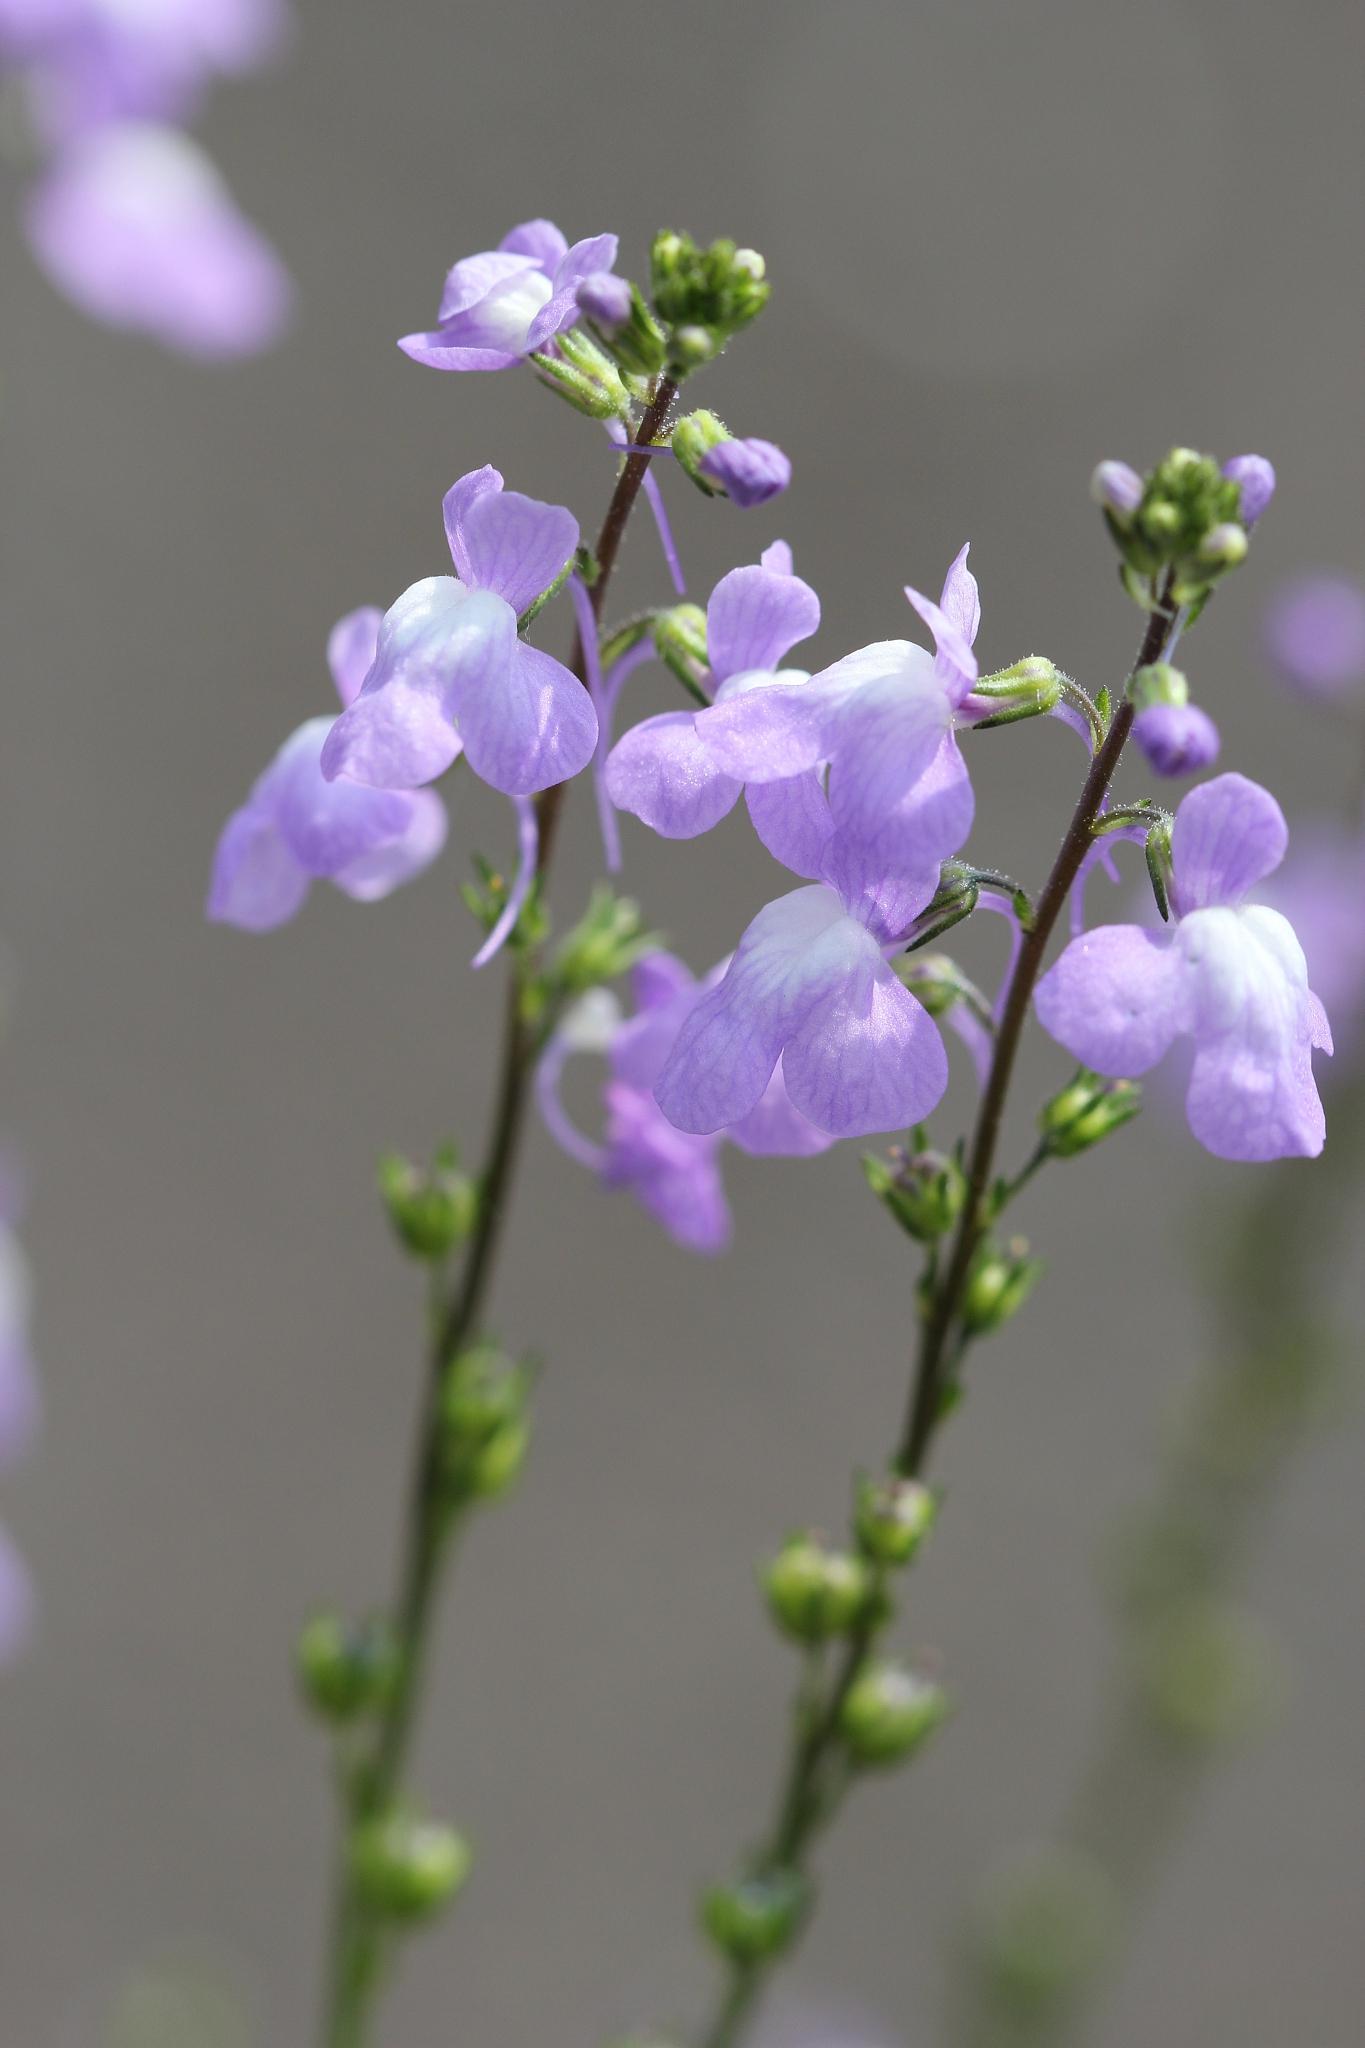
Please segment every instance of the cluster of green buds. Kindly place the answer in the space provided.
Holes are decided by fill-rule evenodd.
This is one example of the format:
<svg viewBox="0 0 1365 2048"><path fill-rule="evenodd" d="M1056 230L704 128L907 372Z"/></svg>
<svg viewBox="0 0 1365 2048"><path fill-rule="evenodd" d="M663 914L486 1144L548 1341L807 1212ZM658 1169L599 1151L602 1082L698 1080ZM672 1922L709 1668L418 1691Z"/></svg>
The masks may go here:
<svg viewBox="0 0 1365 2048"><path fill-rule="evenodd" d="M774 1960L790 1948L799 1933L811 1905L811 1888L804 1876L789 1868L780 1866L751 1872L731 1882L708 1888L701 1901L700 1918L704 1933L725 1958L743 1967Z"/></svg>
<svg viewBox="0 0 1365 2048"><path fill-rule="evenodd" d="M963 1331L972 1338L988 1335L1002 1328L1026 1301L1042 1272L1042 1262L1030 1256L1026 1239L1016 1236L1003 1245L988 1233L976 1250L964 1289L961 1316Z"/></svg>
<svg viewBox="0 0 1365 2048"><path fill-rule="evenodd" d="M556 336L554 351L537 351L530 358L542 383L587 417L601 419L625 419L629 414L633 393L613 349L604 346L601 334L577 326Z"/></svg>
<svg viewBox="0 0 1365 2048"><path fill-rule="evenodd" d="M1093 1147L1136 1117L1141 1107L1141 1086L1133 1080L1107 1080L1082 1067L1072 1080L1045 1104L1039 1116L1039 1126L1044 1147L1051 1158L1072 1158Z"/></svg>
<svg viewBox="0 0 1365 2048"><path fill-rule="evenodd" d="M557 1002L567 1000L620 978L643 957L658 948L658 936L647 929L638 904L629 898L618 897L608 884L598 884L593 890L583 917L561 940L548 972L549 992Z"/></svg>
<svg viewBox="0 0 1365 2048"><path fill-rule="evenodd" d="M377 1920L408 1925L428 1919L451 1901L466 1881L473 1860L468 1841L456 1831L397 1809L361 1823L353 1833L350 1848L351 1875L359 1901Z"/></svg>
<svg viewBox="0 0 1365 2048"><path fill-rule="evenodd" d="M529 1368L514 1364L492 1343L480 1343L459 1354L448 1366L441 1385L438 1441L439 1481L447 1504L454 1509L475 1501L492 1501L507 1491L522 1469L529 1438Z"/></svg>
<svg viewBox="0 0 1365 2048"><path fill-rule="evenodd" d="M933 1243L956 1226L967 1196L967 1181L959 1158L924 1147L912 1153L896 1146L885 1158L868 1154L862 1161L865 1178L872 1191L903 1230L920 1243Z"/></svg>
<svg viewBox="0 0 1365 2048"><path fill-rule="evenodd" d="M1101 462L1091 485L1121 558L1121 571L1126 588L1138 603L1150 608L1169 574L1172 600L1178 605L1199 606L1217 581L1245 559L1249 545L1243 510L1243 489L1236 477L1225 474L1215 459L1188 448L1175 448L1143 479L1123 463Z"/></svg>
<svg viewBox="0 0 1365 2048"><path fill-rule="evenodd" d="M378 1165L378 1186L389 1220L401 1245L416 1260L438 1265L468 1239L476 1224L479 1207L478 1190L470 1177L459 1171L457 1147L451 1142L437 1150L431 1169L422 1169L396 1152L384 1155Z"/></svg>
<svg viewBox="0 0 1365 2048"><path fill-rule="evenodd" d="M755 251L723 238L703 248L691 236L669 230L656 234L651 251L651 295L655 314L667 330L668 367L676 374L685 374L711 360L729 340L761 313L770 295L764 259Z"/></svg>

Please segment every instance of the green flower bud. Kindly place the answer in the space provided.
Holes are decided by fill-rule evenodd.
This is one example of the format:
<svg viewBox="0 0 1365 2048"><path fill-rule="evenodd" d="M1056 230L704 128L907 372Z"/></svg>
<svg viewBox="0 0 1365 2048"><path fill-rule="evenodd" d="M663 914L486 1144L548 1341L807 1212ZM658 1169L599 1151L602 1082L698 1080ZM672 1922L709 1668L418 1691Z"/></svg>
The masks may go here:
<svg viewBox="0 0 1365 2048"><path fill-rule="evenodd" d="M685 372L707 360L764 308L770 292L763 260L754 250L737 248L730 240L719 240L704 250L689 236L666 230L655 238L651 256L651 292L657 317L670 329L669 356L675 368Z"/></svg>
<svg viewBox="0 0 1365 2048"><path fill-rule="evenodd" d="M1141 1109L1141 1089L1139 1083L1128 1080L1108 1081L1081 1069L1075 1078L1043 1107L1038 1123L1050 1154L1058 1158L1071 1158L1095 1145L1135 1117Z"/></svg>
<svg viewBox="0 0 1365 2048"><path fill-rule="evenodd" d="M959 1163L952 1157L929 1149L908 1156L902 1148L894 1148L885 1160L865 1155L862 1164L867 1183L902 1228L918 1242L933 1242L953 1228L961 1213L967 1194L967 1181Z"/></svg>
<svg viewBox="0 0 1365 2048"><path fill-rule="evenodd" d="M1247 555L1249 543L1245 529L1234 521L1227 521L1216 526L1204 536L1198 551L1200 561L1221 571L1240 565Z"/></svg>
<svg viewBox="0 0 1365 2048"><path fill-rule="evenodd" d="M320 1614L307 1621L298 1641L296 1656L300 1687L309 1706L323 1719L339 1726L381 1711L392 1696L400 1666L400 1656L389 1624L378 1618L353 1627L332 1614Z"/></svg>
<svg viewBox="0 0 1365 2048"><path fill-rule="evenodd" d="M840 1733L855 1762L870 1767L891 1766L910 1757L948 1714L948 1701L941 1688L902 1665L886 1660L875 1660L867 1664L846 1693L840 1712Z"/></svg>
<svg viewBox="0 0 1365 2048"><path fill-rule="evenodd" d="M864 1555L876 1564L900 1568L913 1560L933 1527L937 1511L936 1496L922 1483L893 1476L877 1480L864 1475L857 1483L854 1522L856 1537Z"/></svg>
<svg viewBox="0 0 1365 2048"><path fill-rule="evenodd" d="M691 603L683 603L660 611L654 618L652 630L655 647L660 658L689 691L704 697L702 682L708 667L706 616L700 607Z"/></svg>
<svg viewBox="0 0 1365 2048"><path fill-rule="evenodd" d="M556 336L556 353L535 352L529 357L541 381L584 415L599 419L628 417L631 397L616 363L588 333L577 327Z"/></svg>
<svg viewBox="0 0 1365 2048"><path fill-rule="evenodd" d="M777 1869L709 1889L700 1905L703 1929L718 1950L734 1963L750 1964L775 1958L791 1946L811 1903L808 1883L796 1871Z"/></svg>
<svg viewBox="0 0 1365 2048"><path fill-rule="evenodd" d="M466 1839L450 1828L416 1820L404 1814L395 1814L361 1825L351 1843L351 1865L357 1891L367 1907L379 1916L399 1922L414 1922L428 1918L451 1900L467 1879L473 1856Z"/></svg>
<svg viewBox="0 0 1365 2048"><path fill-rule="evenodd" d="M566 935L557 952L554 964L555 983L562 995L573 995L616 979L648 953L658 949L658 937L646 930L638 904L630 899L617 896L608 884L595 886L582 920Z"/></svg>
<svg viewBox="0 0 1365 2048"><path fill-rule="evenodd" d="M1188 682L1184 674L1169 663L1160 662L1145 666L1135 672L1128 685L1127 695L1139 710L1155 704L1164 704L1182 706L1188 703L1189 695Z"/></svg>
<svg viewBox="0 0 1365 2048"><path fill-rule="evenodd" d="M453 1145L439 1151L432 1168L426 1172L396 1153L384 1154L378 1166L378 1186L391 1223L402 1245L414 1258L435 1263L445 1258L470 1235L477 1219L479 1201L473 1181L457 1171L457 1155Z"/></svg>
<svg viewBox="0 0 1365 2048"><path fill-rule="evenodd" d="M864 1615L872 1590L871 1577L863 1560L849 1553L829 1549L811 1534L793 1536L761 1572L761 1580L771 1613L782 1631L800 1642L817 1642L846 1632Z"/></svg>
<svg viewBox="0 0 1365 2048"><path fill-rule="evenodd" d="M440 1398L442 1477L451 1500L492 1499L506 1491L521 1469L529 1439L527 1374L510 1363L493 1345L479 1345L462 1354L449 1368Z"/></svg>
<svg viewBox="0 0 1365 2048"><path fill-rule="evenodd" d="M623 322L609 324L594 316L590 293L586 311L581 293L580 305L596 342L627 374L650 378L663 367L666 357L666 337L636 285L629 283L629 312Z"/></svg>
<svg viewBox="0 0 1365 2048"><path fill-rule="evenodd" d="M972 1337L988 1334L1002 1327L1026 1301L1042 1271L1042 1262L1029 1257L1026 1239L1014 1238L1004 1248L987 1238L977 1252L964 1291L962 1318L964 1328Z"/></svg>
<svg viewBox="0 0 1365 2048"><path fill-rule="evenodd" d="M671 443L674 454L680 466L707 496L719 495L719 487L702 474L700 467L702 461L711 450L733 438L727 427L713 411L697 410L683 417L672 430Z"/></svg>

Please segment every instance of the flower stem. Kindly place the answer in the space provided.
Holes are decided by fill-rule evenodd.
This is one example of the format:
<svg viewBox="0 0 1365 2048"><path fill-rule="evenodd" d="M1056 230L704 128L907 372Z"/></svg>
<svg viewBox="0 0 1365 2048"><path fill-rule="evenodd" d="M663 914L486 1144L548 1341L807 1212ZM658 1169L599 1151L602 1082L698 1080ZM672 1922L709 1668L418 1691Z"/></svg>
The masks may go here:
<svg viewBox="0 0 1365 2048"><path fill-rule="evenodd" d="M323 2048L367 2048L387 1943L358 1897L349 1870L350 1835L357 1823L385 1812L394 1801L405 1775L431 1643L434 1606L458 1524L442 1498L438 1418L448 1369L478 1334L508 1212L538 1042L524 1015L529 962L514 950L509 976L495 1111L481 1175L478 1220L461 1267L452 1283L441 1278L434 1301L425 1388L418 1428L394 1618L399 1676L375 1730L370 1754L343 1784L343 1820L335 1884ZM595 622L600 616L631 512L647 472L648 458L626 454L596 543L597 577L589 593ZM538 800L539 846L537 873L543 879L549 870L565 785L546 790ZM661 377L634 436L642 445L655 439L676 396L676 383ZM574 673L586 681L585 649L579 635L573 655Z"/></svg>
<svg viewBox="0 0 1365 2048"><path fill-rule="evenodd" d="M895 1470L907 1479L921 1477L967 1340L959 1320L972 1259L988 1222L992 1173L1015 1057L1049 939L1081 864L1132 725L1133 708L1124 696L1090 768L1054 864L1015 959L971 1145L967 1198L951 1255L937 1270L924 1319L905 1426L894 1460ZM882 1603L873 1599L864 1620L848 1637L822 1700L799 1711L780 1798L778 1823L753 1860L757 1870L782 1868L803 1876L811 1847L835 1813L846 1784L839 1772L841 1710L884 1626ZM728 1963L715 2016L700 2038L701 2048L736 2048L778 1957ZM1159 659L1175 623L1168 590L1152 613L1133 670Z"/></svg>

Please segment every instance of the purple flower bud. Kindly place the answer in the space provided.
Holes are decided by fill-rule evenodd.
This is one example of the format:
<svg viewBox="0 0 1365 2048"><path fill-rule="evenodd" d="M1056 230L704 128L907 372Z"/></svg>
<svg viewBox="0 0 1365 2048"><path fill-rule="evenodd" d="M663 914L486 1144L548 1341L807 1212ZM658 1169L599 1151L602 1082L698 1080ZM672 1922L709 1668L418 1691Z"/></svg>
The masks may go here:
<svg viewBox="0 0 1365 2048"><path fill-rule="evenodd" d="M1267 615L1265 633L1269 653L1285 684L1309 697L1331 700L1359 690L1365 682L1365 589L1353 578L1328 572L1303 577L1285 585L1273 601Z"/></svg>
<svg viewBox="0 0 1365 2048"><path fill-rule="evenodd" d="M1154 772L1164 777L1176 777L1195 773L1209 766L1217 759L1220 744L1217 728L1205 712L1190 703L1157 702L1150 704L1138 713L1133 726L1133 738Z"/></svg>
<svg viewBox="0 0 1365 2048"><path fill-rule="evenodd" d="M587 276L577 286L577 302L580 312L607 332L627 325L631 317L632 301L629 282L607 271L598 271Z"/></svg>
<svg viewBox="0 0 1365 2048"><path fill-rule="evenodd" d="M1142 501L1144 486L1141 476L1127 463L1107 459L1098 465L1092 476L1091 495L1096 502L1123 525L1130 520Z"/></svg>
<svg viewBox="0 0 1365 2048"><path fill-rule="evenodd" d="M1268 459L1254 453L1232 458L1223 465L1223 475L1240 487L1240 523L1249 530L1268 508L1276 490L1276 472Z"/></svg>
<svg viewBox="0 0 1365 2048"><path fill-rule="evenodd" d="M786 489L791 479L791 463L782 450L764 439L730 439L712 448L699 463L701 473L723 488L734 504L746 509L765 503Z"/></svg>

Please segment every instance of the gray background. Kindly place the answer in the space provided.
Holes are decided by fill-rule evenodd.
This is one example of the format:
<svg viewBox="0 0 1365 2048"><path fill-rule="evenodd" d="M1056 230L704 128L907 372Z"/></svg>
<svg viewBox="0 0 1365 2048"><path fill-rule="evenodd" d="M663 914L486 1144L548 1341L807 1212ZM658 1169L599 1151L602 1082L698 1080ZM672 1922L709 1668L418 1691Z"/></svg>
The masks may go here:
<svg viewBox="0 0 1365 2048"><path fill-rule="evenodd" d="M1264 593L1295 566L1359 559L1360 17L1348 0L991 4L443 6L317 0L287 69L219 97L206 136L297 272L302 312L288 343L256 366L208 375L86 326L45 289L0 207L4 676L0 923L19 970L3 1114L31 1156L47 1433L3 1501L42 1587L41 1640L0 1686L0 2036L8 2048L83 2048L129 1968L183 1950L206 1953L247 1988L270 2048L308 2039L329 1823L321 1747L290 1697L288 1644L314 1598L376 1599L387 1585L415 1386L419 1301L369 1192L378 1148L480 1133L498 989L465 969L472 937L455 893L469 847L502 848L503 811L462 782L451 850L421 884L369 910L321 890L292 929L254 941L200 921L215 830L287 730L329 703L322 640L335 615L441 568L440 492L483 460L595 524L611 475L595 431L519 377L444 380L401 359L392 337L431 318L445 266L542 210L575 235L617 226L630 269L660 221L750 240L769 256L774 305L697 395L795 454L797 485L779 506L744 516L669 484L694 589L783 532L826 602L819 658L906 627L901 582L931 587L970 534L990 664L1042 649L1093 685L1120 678L1135 630L1085 490L1098 456L1148 461L1174 440L1274 455L1282 494L1254 555L1187 653L1236 764L1302 807L1342 782L1334 741L1270 689L1256 647ZM599 2041L610 2026L695 2013L707 1985L689 1902L766 1809L790 1665L759 1619L750 1558L796 1521L840 1522L848 1468L887 1442L904 1384L912 1271L862 1190L853 1146L809 1166L729 1161L739 1246L725 1263L692 1262L533 1134L495 1312L509 1340L548 1352L534 1456L521 1495L477 1527L450 1603L420 1764L421 1790L478 1837L479 1871L452 1925L414 1948L383 2034L397 2048ZM827 1903L792 1983L826 2005L880 2012L891 2042L937 2040L946 1933L997 1849L1050 1823L1095 1721L1108 1638L1094 1560L1113 1513L1149 1483L1162 1410L1202 1354L1192 1228L1244 1185L1156 1111L1122 1145L1058 1174L1023 1219L1052 1262L1048 1285L1006 1341L985 1350L941 1464L952 1498L906 1637L943 1655L962 1706L923 1768L861 1797L824 1859ZM1341 2048L1360 2037L1362 1868L1359 1410L1312 1443L1258 1555L1253 1593L1294 1662L1293 1715L1209 1788L1097 2036L1109 2047ZM670 850L628 830L629 882L696 965L716 957L781 880L736 820L701 844ZM977 856L1040 874L1080 759L1052 725L979 742ZM597 857L582 790L555 889L572 905ZM629 545L621 604L663 588L645 525ZM1035 1047L1015 1141L1055 1057ZM961 1076L936 1128L955 1130L968 1102Z"/></svg>

